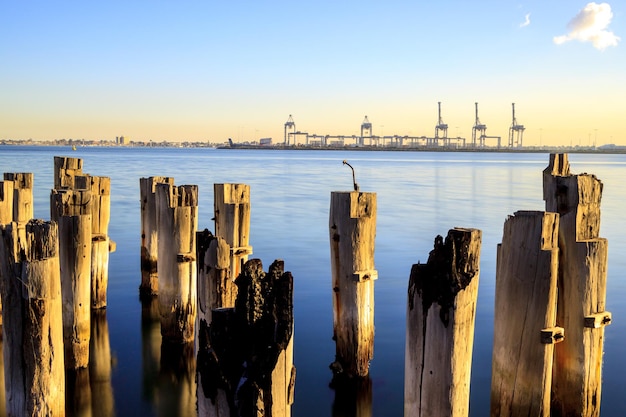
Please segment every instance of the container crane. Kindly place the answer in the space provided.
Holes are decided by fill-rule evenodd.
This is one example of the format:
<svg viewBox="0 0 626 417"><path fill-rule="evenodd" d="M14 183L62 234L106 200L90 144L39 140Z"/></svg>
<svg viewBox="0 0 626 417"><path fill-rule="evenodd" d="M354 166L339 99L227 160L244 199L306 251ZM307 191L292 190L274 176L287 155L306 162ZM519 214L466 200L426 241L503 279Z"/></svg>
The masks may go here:
<svg viewBox="0 0 626 417"><path fill-rule="evenodd" d="M292 115L289 115L289 117L287 121L284 126L284 144L289 145L289 135L294 134L296 128L295 123L292 117ZM294 138L294 146L295 144L295 136Z"/></svg>
<svg viewBox="0 0 626 417"><path fill-rule="evenodd" d="M508 147L522 147L523 131L524 133L525 127L517 123L515 115L515 103L512 103L512 124L509 130L509 142Z"/></svg>

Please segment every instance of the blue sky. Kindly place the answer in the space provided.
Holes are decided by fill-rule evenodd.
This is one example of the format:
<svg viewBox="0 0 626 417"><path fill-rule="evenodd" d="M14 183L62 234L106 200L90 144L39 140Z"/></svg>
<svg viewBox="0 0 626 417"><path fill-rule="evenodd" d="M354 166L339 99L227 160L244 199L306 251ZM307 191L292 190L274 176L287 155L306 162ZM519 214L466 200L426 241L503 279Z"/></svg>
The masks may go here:
<svg viewBox="0 0 626 417"><path fill-rule="evenodd" d="M112 139L121 134L137 140L253 140L266 136L282 142L284 124L292 113L298 130L321 134L358 134L365 114L372 123L374 134L433 135L437 118L437 102L442 102L442 115L451 136L470 137L474 119L474 102L479 102L481 122L488 126L487 134L506 137L511 123L511 103L515 101L517 121L525 125L524 144L561 144L616 143L625 145L626 56L621 38L626 36L625 2L543 1L519 2L498 1L382 2L176 2L13 2L4 5L0 19L0 138L35 139L73 138Z"/></svg>

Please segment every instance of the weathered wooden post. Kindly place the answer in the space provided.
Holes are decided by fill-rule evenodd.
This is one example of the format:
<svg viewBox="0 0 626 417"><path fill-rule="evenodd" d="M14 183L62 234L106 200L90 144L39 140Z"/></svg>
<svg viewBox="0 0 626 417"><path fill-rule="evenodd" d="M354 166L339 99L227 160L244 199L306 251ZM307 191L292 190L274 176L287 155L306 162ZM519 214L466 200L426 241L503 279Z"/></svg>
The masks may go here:
<svg viewBox="0 0 626 417"><path fill-rule="evenodd" d="M18 250L17 223L12 223L4 227L0 241L0 267L2 271L2 295L4 307L4 349L7 396L7 414L12 416L33 415L65 416L65 392L61 294L58 238L56 223L32 220L26 224L24 232L25 240Z"/></svg>
<svg viewBox="0 0 626 417"><path fill-rule="evenodd" d="M248 260L248 256L252 253L252 248L249 244L250 220L250 186L245 184L214 184L214 203L215 235L223 238L230 247L231 251L231 269L230 276L235 280L241 271L242 265Z"/></svg>
<svg viewBox="0 0 626 417"><path fill-rule="evenodd" d="M567 336L555 349L552 385L552 416L567 416L596 417L600 415L602 362L604 333L604 325L611 323L611 313L605 311L606 295L607 255L608 247L606 239L599 238L602 183L592 174L571 175L566 154L551 154L548 167L544 171L544 198L546 202L546 209L560 213L559 230L559 264L557 324L565 329Z"/></svg>
<svg viewBox="0 0 626 417"><path fill-rule="evenodd" d="M207 325L211 323L212 315L212 310L224 307L234 307L237 294L237 286L230 274L231 262L231 254L230 247L223 238L214 236L207 229L197 233L198 301L198 323L204 320Z"/></svg>
<svg viewBox="0 0 626 417"><path fill-rule="evenodd" d="M199 334L198 373L198 412L200 416L223 416L230 415L290 417L295 381L295 368L293 364L293 278L290 272L284 272L284 262L276 260L265 274L260 260L252 259L246 263L236 282L239 288L234 308L220 308L213 311L213 319L210 325L203 320Z"/></svg>
<svg viewBox="0 0 626 417"><path fill-rule="evenodd" d="M20 227L24 226L27 222L33 218L34 214L33 193L34 177L34 173L4 173L4 178L5 182L13 182L13 221L17 222Z"/></svg>
<svg viewBox="0 0 626 417"><path fill-rule="evenodd" d="M368 375L370 362L373 357L374 339L374 281L379 276L374 267L374 248L376 229L376 193L353 192L331 192L329 224L331 255L333 301L333 338L336 342L336 358L331 367L336 374L344 372L350 377L363 377Z"/></svg>
<svg viewBox="0 0 626 417"><path fill-rule="evenodd" d="M13 221L13 199L14 185L12 181L0 181L0 227L1 227L10 223ZM2 328L2 304L0 299L0 332Z"/></svg>
<svg viewBox="0 0 626 417"><path fill-rule="evenodd" d="M564 338L563 329L555 327L558 265L558 233L559 217L556 213L533 211L519 211L505 221L502 241L497 251L494 339L492 363L491 396L491 417L522 416L550 416L550 394L554 344Z"/></svg>
<svg viewBox="0 0 626 417"><path fill-rule="evenodd" d="M90 382L92 393L92 407L93 417L114 417L115 413L114 398L111 377L112 373L112 359L106 309L91 310L92 318L90 351L89 374Z"/></svg>
<svg viewBox="0 0 626 417"><path fill-rule="evenodd" d="M96 309L105 308L107 304L108 270L109 262L109 253L115 251L115 244L108 235L108 230L110 219L110 177L88 175L75 177L76 188L91 190L92 243L91 274L91 308Z"/></svg>
<svg viewBox="0 0 626 417"><path fill-rule="evenodd" d="M414 264L409 277L405 360L404 417L446 416L465 417L469 415L470 382L475 318L479 280L479 263L481 244L481 230L456 228L449 231L445 240L440 236L436 236L434 248L430 253L427 264Z"/></svg>
<svg viewBox="0 0 626 417"><path fill-rule="evenodd" d="M332 408L332 417L342 417L346 416L363 417L372 417L372 380L368 377L363 378L334 378L330 385L335 392L335 396Z"/></svg>
<svg viewBox="0 0 626 417"><path fill-rule="evenodd" d="M194 185L185 185L177 187L166 183L161 183L156 185L156 201L157 207L159 300L161 317L161 330L164 341L184 343L193 341L196 316L197 290L196 247L196 239L198 199L198 187Z"/></svg>
<svg viewBox="0 0 626 417"><path fill-rule="evenodd" d="M59 251L61 278L63 325L63 333L65 352L65 365L67 369L86 368L89 362L89 346L91 326L90 310L91 288L91 270L92 228L91 205L92 196L90 190L51 190L51 219L57 222L59 238Z"/></svg>
<svg viewBox="0 0 626 417"><path fill-rule="evenodd" d="M170 177L154 176L156 177L140 178L141 229L141 271L142 277L139 289L142 295L158 295L158 277L157 266L158 252L156 202L155 200L156 184L161 183L165 183L174 185L174 178Z"/></svg>
<svg viewBox="0 0 626 417"><path fill-rule="evenodd" d="M8 181L0 181L0 225L4 225L9 223L13 221L13 204L14 182L6 180Z"/></svg>
<svg viewBox="0 0 626 417"><path fill-rule="evenodd" d="M81 158L54 156L54 189L71 189L75 188L75 177L83 174L82 170L83 162Z"/></svg>

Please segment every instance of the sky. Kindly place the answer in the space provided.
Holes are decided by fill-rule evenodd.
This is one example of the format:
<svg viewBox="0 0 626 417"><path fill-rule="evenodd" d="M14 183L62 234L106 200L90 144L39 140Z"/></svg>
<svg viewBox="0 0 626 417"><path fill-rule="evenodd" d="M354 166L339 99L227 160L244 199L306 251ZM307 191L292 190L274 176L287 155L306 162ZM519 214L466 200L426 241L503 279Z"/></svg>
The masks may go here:
<svg viewBox="0 0 626 417"><path fill-rule="evenodd" d="M487 125L487 134L507 139L514 102L517 123L525 126L523 145L626 145L626 50L626 0L604 2L566 0L501 1L334 1L296 2L274 1L110 1L103 2L53 1L4 2L0 14L0 139L115 139L118 135L139 141L249 141L270 136L275 143L284 141L284 126L291 114L298 131L326 135L358 135L366 115L375 135L434 136L440 101L443 122L448 124L448 136L471 138L477 101L481 123Z"/></svg>

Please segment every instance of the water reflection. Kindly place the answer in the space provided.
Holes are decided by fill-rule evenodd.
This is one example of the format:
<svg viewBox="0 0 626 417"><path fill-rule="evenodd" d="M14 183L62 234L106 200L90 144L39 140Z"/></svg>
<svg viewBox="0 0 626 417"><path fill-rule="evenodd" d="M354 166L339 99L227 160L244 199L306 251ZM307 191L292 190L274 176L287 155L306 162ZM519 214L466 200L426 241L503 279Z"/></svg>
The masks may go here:
<svg viewBox="0 0 626 417"><path fill-rule="evenodd" d="M187 417L196 416L196 368L193 343L177 344L162 342L158 297L145 297L141 298L142 306L142 318L141 322L142 342L143 383L142 393L143 398L151 403L158 416L174 416Z"/></svg>
<svg viewBox="0 0 626 417"><path fill-rule="evenodd" d="M369 377L363 378L350 378L335 377L330 385L335 391L335 398L332 408L332 417L372 417L372 382Z"/></svg>
<svg viewBox="0 0 626 417"><path fill-rule="evenodd" d="M6 417L6 396L5 392L4 365L4 360L3 343L2 334L0 331L0 417Z"/></svg>
<svg viewBox="0 0 626 417"><path fill-rule="evenodd" d="M113 390L111 381L112 367L112 360L106 309L92 310L91 336L90 345L89 379L91 387L92 413L93 417L111 417L115 416L115 411Z"/></svg>
<svg viewBox="0 0 626 417"><path fill-rule="evenodd" d="M158 297L154 296L146 296L141 298L141 306L142 304L141 317L142 353L142 366L143 370L142 375L142 398L147 401L154 404L156 402L157 386L161 356L161 344L160 321Z"/></svg>
<svg viewBox="0 0 626 417"><path fill-rule="evenodd" d="M92 389L90 383L89 369L84 368L80 368L76 370L66 370L65 380L66 384L66 415L69 417L90 417L93 415L92 410Z"/></svg>
<svg viewBox="0 0 626 417"><path fill-rule="evenodd" d="M158 382L158 416L194 416L196 412L196 368L193 343L179 344L172 344L164 342L161 347L161 358Z"/></svg>

